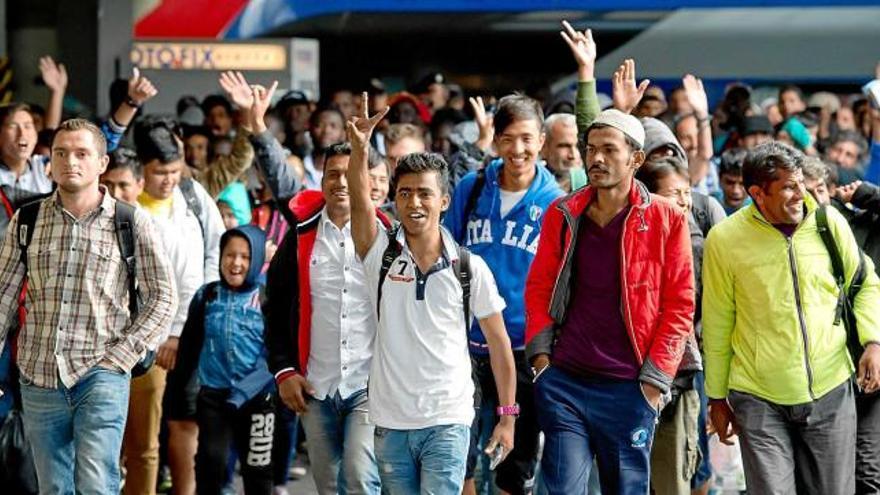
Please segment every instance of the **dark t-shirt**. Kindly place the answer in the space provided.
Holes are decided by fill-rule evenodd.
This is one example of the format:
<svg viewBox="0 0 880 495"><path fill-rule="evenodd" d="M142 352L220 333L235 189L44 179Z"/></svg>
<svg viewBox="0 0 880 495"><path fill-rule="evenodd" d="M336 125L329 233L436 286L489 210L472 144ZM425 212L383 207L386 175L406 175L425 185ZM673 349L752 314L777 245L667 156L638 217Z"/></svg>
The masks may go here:
<svg viewBox="0 0 880 495"><path fill-rule="evenodd" d="M621 237L629 206L616 216L603 229L584 214L579 229L573 271L572 296L567 315L560 331L560 336L553 353L553 364L580 376L592 378L607 378L633 380L637 378L640 370L624 320L621 299Z"/></svg>

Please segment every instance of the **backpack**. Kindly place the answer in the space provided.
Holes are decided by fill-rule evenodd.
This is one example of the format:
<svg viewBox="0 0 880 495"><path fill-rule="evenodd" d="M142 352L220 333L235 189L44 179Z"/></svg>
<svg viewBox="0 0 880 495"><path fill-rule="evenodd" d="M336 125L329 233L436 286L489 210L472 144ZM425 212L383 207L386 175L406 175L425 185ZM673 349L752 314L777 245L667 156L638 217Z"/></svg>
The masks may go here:
<svg viewBox="0 0 880 495"><path fill-rule="evenodd" d="M476 172L476 177L466 203L463 216L463 222L466 224L471 214L474 210L477 202L481 194L486 182L486 175L485 168L481 168Z"/></svg>
<svg viewBox="0 0 880 495"><path fill-rule="evenodd" d="M839 290L838 301L835 313L834 325L839 324L842 319L847 335L847 348L855 366L857 367L864 349L859 341L856 317L854 311L855 299L866 278L866 269L863 252L859 249L859 262L848 292L845 288L846 278L842 260L832 233L828 225L826 206L822 205L816 211L817 229L830 256L836 284Z"/></svg>
<svg viewBox="0 0 880 495"><path fill-rule="evenodd" d="M138 290L136 275L136 259L135 255L136 237L134 226L135 207L120 201L116 201L114 216L114 224L117 241L128 277L129 308L131 321L135 319L139 311ZM33 237L38 213L43 200L38 200L27 203L20 208L18 214L18 242L20 249L20 260L27 272L27 251ZM140 376L149 370L155 359L155 351L147 351L145 357L130 371L133 377Z"/></svg>
<svg viewBox="0 0 880 495"><path fill-rule="evenodd" d="M471 280L470 257L470 251L463 247L457 245L458 261L454 266L456 277L461 285L462 291L463 309L465 317L465 330L468 331L471 325L470 302L470 284ZM388 245L383 253L379 277L377 292L377 321L380 315L383 285L388 272L395 259L402 253L402 247L397 241L397 235L400 228L400 224L387 231L388 239Z"/></svg>

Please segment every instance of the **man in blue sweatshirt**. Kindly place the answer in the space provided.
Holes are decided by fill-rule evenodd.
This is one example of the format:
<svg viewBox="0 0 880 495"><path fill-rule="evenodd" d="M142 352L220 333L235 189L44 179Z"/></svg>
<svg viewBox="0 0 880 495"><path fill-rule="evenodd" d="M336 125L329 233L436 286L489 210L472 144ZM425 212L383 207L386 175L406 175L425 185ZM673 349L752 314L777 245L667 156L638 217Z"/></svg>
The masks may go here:
<svg viewBox="0 0 880 495"><path fill-rule="evenodd" d="M532 485L539 432L536 421L532 385L532 374L524 356L525 311L523 302L525 281L537 248L542 219L551 202L563 194L554 176L538 158L545 140L542 109L536 101L521 95L509 95L500 100L494 118L494 144L499 157L484 169L466 175L455 190L450 208L445 217L444 224L456 241L484 259L495 276L499 292L508 305L503 312L505 324L514 352L517 369L517 399L520 409L514 448L509 457L496 468L496 484L503 492L515 494L527 493ZM473 359L480 410L494 410L496 396L486 340L478 325L472 325L468 336L471 355ZM491 431L495 422L493 414L491 424L481 425L479 411L472 427L472 443L469 455L465 491L474 490L473 473L479 451L477 447L481 430Z"/></svg>

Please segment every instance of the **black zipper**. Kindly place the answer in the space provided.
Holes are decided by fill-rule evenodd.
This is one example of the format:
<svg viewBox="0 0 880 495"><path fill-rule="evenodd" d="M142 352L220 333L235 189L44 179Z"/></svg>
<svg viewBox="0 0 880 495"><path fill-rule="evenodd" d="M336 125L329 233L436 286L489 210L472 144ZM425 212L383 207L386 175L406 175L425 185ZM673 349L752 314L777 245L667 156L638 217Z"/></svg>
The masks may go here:
<svg viewBox="0 0 880 495"><path fill-rule="evenodd" d="M793 242L792 237L786 237L789 258L794 290L795 299L798 315L800 327L803 339L804 357L804 361L807 374L808 384L808 390L812 400L816 400L813 390L813 376L811 367L809 361L809 344L807 332L800 293L799 280L796 264L793 251Z"/></svg>

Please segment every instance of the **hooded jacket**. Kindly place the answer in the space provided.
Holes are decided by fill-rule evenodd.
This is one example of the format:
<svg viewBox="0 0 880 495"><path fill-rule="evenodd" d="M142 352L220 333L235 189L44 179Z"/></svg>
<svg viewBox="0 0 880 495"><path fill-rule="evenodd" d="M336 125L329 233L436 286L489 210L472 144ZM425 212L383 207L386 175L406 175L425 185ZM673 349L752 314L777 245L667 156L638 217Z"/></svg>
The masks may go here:
<svg viewBox="0 0 880 495"><path fill-rule="evenodd" d="M269 370L274 374L277 384L296 373L306 374L311 342L311 317L312 311L310 281L310 262L325 202L321 191L305 190L294 196L289 203L289 213L296 226L288 231L270 264L267 275L266 298L263 309L266 319L266 340ZM377 218L386 228L390 226L386 216L377 210Z"/></svg>
<svg viewBox="0 0 880 495"><path fill-rule="evenodd" d="M492 271L500 294L508 305L502 314L513 350L522 350L525 346L525 324L524 289L528 271L537 250L541 229L541 223L550 204L563 194L551 172L541 164L536 164L536 175L524 196L503 218L500 213L501 202L500 178L503 162L500 158L490 163L485 170L485 184L473 208L466 219L465 209L476 179L476 171L466 175L454 192L450 208L442 221L456 242L483 258ZM488 355L488 346L478 322L474 321L469 332L469 344L472 354Z"/></svg>
<svg viewBox="0 0 880 495"><path fill-rule="evenodd" d="M692 332L695 303L693 265L689 230L685 215L671 202L649 193L643 184L633 179L629 197L631 208L626 217L621 238L621 310L634 353L641 368L639 380L656 386L664 392L668 391L679 366L686 343ZM578 226L596 193L594 187L588 186L554 202L546 213L536 256L529 272L525 292L527 326L526 331L527 355L530 359L538 354L551 354L560 328L572 303L571 292Z"/></svg>
<svg viewBox="0 0 880 495"><path fill-rule="evenodd" d="M815 214L816 204L810 195L804 197L805 216L790 239L769 223L754 204L742 209L711 230L705 244L703 275L703 337L707 396L716 399L726 398L730 389L748 393L775 404L790 405L806 403L821 397L850 378L854 370L846 345L846 332L842 323L834 324L839 292L837 288L829 254L817 230ZM861 343L880 342L880 316L877 311L880 283L870 259L866 259L866 278L855 300L854 309ZM855 238L841 215L831 207L827 209L827 220L843 263L848 287L857 268L859 253Z"/></svg>
<svg viewBox="0 0 880 495"><path fill-rule="evenodd" d="M243 284L239 287L232 288L221 275L221 281L206 284L197 291L189 307L188 319L181 335L177 365L169 377L169 387L187 383L192 374L197 371L200 385L218 389L234 389L240 384L256 380L262 382L251 394L258 392L271 382L271 375L267 372L265 363L264 326L261 308L261 294L262 290L261 271L265 254L265 234L257 226L247 225L226 231L220 239L220 253L233 237L245 238L250 248L250 262Z"/></svg>

